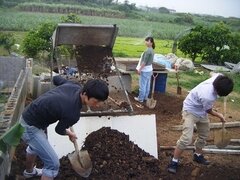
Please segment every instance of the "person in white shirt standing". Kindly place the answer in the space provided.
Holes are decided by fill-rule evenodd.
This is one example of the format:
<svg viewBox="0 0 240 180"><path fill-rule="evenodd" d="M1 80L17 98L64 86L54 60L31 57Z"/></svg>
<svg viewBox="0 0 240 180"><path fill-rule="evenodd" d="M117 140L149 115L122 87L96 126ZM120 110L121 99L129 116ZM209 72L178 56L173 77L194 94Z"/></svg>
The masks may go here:
<svg viewBox="0 0 240 180"><path fill-rule="evenodd" d="M195 147L195 151L193 155L193 161L194 161L200 164L208 165L210 162L203 157L202 150L205 145L208 136L210 131L209 124L209 120L207 115L210 114L219 118L221 122L225 122L225 119L222 113L217 112L212 109L214 102L217 100L218 96L226 96L232 92L234 84L232 80L228 77L221 74L215 74L210 78L204 81L191 90L186 98L183 103L182 116L183 121L184 119L183 127L183 131L181 136L177 143L174 153L174 155L168 167L168 172L176 174L178 166L180 157L186 147L191 144L193 135L194 128L194 124L196 124L198 136L194 143Z"/></svg>
<svg viewBox="0 0 240 180"><path fill-rule="evenodd" d="M147 48L142 54L138 64L136 68L138 74L140 75L139 80L139 93L138 97L135 97L134 99L139 102L143 102L143 101L147 100L148 97L150 92L150 88L151 78L153 71L152 62L153 64L154 53L155 43L153 38L152 37L149 37L145 38L145 44L147 47Z"/></svg>

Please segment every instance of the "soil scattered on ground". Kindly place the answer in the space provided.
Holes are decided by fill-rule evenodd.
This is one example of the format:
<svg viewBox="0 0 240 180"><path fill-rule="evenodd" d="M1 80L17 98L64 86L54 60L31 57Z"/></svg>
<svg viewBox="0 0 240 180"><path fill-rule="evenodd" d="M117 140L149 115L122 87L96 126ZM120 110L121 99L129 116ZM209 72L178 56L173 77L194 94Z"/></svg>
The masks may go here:
<svg viewBox="0 0 240 180"><path fill-rule="evenodd" d="M172 150L162 150L158 148L158 160L152 157L130 141L128 136L120 132L107 128L103 128L95 132L94 132L87 137L85 143L85 148L88 150L93 162L93 170L88 179L205 179L218 179L240 179L240 155L214 154L206 154L206 156L212 163L208 166L198 165L192 161L192 151L185 151L181 158L181 163L177 175L169 174L166 169L173 152ZM136 114L156 114L158 147L162 146L174 146L181 134L181 131L172 131L170 127L181 124L181 114L182 102L185 96L184 95L180 96L165 93L167 94L155 94L154 99L157 99L157 106L153 109L148 109L144 104L140 104L133 100L134 95L130 95L130 99L133 105L134 110ZM8 179L22 179L22 173L25 167L25 144L21 143L17 148L12 164L11 174ZM66 155L59 160L61 165L59 174L56 179L74 180L83 179L72 170L71 165ZM228 108L228 117L232 118L228 121L236 120L240 116L239 112L229 110ZM239 138L239 128L227 128L231 133L233 139ZM222 103L219 102L213 107L222 113ZM212 130L208 139L208 144L213 144L213 132ZM37 160L37 167L42 167L41 161ZM217 122L217 119L210 117L211 122ZM36 180L41 178L32 178ZM196 133L195 132L194 137L195 139Z"/></svg>

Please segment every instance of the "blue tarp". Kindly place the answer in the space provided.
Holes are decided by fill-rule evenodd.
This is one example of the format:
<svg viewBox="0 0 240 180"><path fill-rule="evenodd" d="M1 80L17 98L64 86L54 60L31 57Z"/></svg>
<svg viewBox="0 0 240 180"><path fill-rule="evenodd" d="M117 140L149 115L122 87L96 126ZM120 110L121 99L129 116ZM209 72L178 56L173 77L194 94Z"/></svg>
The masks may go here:
<svg viewBox="0 0 240 180"><path fill-rule="evenodd" d="M161 54L155 54L154 57L154 61L153 59L154 62L165 66L165 68L170 68L171 69L172 67L171 63L168 58Z"/></svg>

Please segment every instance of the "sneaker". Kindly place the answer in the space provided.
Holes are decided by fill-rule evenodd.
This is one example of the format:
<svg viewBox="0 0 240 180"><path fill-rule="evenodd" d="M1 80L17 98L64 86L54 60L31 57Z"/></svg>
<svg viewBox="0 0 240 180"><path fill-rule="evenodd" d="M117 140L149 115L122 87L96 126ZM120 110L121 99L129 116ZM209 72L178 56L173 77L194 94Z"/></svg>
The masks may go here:
<svg viewBox="0 0 240 180"><path fill-rule="evenodd" d="M178 162L175 162L171 160L170 164L169 164L167 169L168 171L168 172L176 174L178 166Z"/></svg>
<svg viewBox="0 0 240 180"><path fill-rule="evenodd" d="M139 98L138 97L134 97L134 100L139 102L142 103L143 103L143 100L139 100Z"/></svg>
<svg viewBox="0 0 240 180"><path fill-rule="evenodd" d="M207 159L205 159L203 155L199 155L198 157L198 155L194 153L193 157L193 161L197 162L197 163L205 165L209 165L210 164L210 160L209 162Z"/></svg>
<svg viewBox="0 0 240 180"><path fill-rule="evenodd" d="M28 173L25 169L23 173L23 174L25 178L30 178L38 176L42 176L42 169L41 169L34 167L32 172L30 173Z"/></svg>

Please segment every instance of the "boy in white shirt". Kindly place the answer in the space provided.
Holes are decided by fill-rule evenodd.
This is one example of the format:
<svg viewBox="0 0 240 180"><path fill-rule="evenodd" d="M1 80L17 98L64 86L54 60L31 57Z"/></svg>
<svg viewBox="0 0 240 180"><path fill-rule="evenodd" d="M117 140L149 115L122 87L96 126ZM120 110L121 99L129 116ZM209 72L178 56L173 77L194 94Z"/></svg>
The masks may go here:
<svg viewBox="0 0 240 180"><path fill-rule="evenodd" d="M175 149L173 158L168 166L168 172L175 174L177 172L178 162L181 155L186 147L191 144L193 135L194 125L195 123L197 127L198 136L195 142L195 152L193 156L193 161L194 161L200 164L208 165L210 162L203 157L202 153L202 149L205 144L210 131L209 125L209 121L207 115L210 114L219 118L221 122L225 122L225 118L224 118L223 114L217 112L212 109L214 103L217 99L218 96L226 96L232 92L234 84L232 80L228 77L221 74L215 74L210 78L201 83L191 90L186 98L183 103L182 118L184 121L182 134L180 138L177 142L177 145Z"/></svg>

